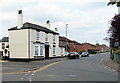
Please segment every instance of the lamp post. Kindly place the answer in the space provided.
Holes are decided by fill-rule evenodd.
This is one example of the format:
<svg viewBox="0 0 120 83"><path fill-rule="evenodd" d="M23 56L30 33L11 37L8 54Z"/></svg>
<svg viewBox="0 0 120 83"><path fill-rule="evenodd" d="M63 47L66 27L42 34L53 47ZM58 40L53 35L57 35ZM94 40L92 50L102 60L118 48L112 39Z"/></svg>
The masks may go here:
<svg viewBox="0 0 120 83"><path fill-rule="evenodd" d="M66 56L67 54L67 28L68 24L66 24Z"/></svg>

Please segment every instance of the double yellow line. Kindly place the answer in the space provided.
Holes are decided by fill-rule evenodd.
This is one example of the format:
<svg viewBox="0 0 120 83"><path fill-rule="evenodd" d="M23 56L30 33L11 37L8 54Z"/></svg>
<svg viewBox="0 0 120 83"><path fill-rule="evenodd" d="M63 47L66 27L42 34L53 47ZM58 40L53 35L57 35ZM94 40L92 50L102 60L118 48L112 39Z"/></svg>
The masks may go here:
<svg viewBox="0 0 120 83"><path fill-rule="evenodd" d="M61 62L63 62L63 60L59 61L58 61L47 65L34 70L25 71L19 72L7 73L0 73L0 75L7 75L18 74L22 74L27 73L40 71L45 69L53 65L57 64Z"/></svg>

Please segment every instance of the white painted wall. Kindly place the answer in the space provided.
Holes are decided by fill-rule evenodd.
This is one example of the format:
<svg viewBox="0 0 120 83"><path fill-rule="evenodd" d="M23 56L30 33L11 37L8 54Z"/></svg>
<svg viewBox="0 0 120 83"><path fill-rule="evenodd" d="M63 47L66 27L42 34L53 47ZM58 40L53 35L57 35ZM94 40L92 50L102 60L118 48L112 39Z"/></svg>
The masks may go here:
<svg viewBox="0 0 120 83"><path fill-rule="evenodd" d="M49 52L49 57L53 57L53 34L49 33L48 35L49 45L50 45Z"/></svg>
<svg viewBox="0 0 120 83"><path fill-rule="evenodd" d="M45 32L41 31L40 32L40 41L44 43L45 43Z"/></svg>
<svg viewBox="0 0 120 83"><path fill-rule="evenodd" d="M10 58L28 58L28 29L24 29L20 30L15 30L9 31L9 44L10 54Z"/></svg>
<svg viewBox="0 0 120 83"><path fill-rule="evenodd" d="M29 58L28 51L29 47L28 49L28 29L23 29L19 30L15 30L9 31L9 36L10 40L9 38L10 47L9 45L10 49L10 58L24 58L22 59L27 58ZM56 50L55 54L56 52L56 56L55 57L57 56L61 56L61 48L59 46L59 35L55 35L55 40L56 44L53 44L53 34L49 33L48 34L48 39L50 47L49 48L49 57L54 57L53 55L53 45L55 45ZM29 40L30 44L30 57L31 59L34 58L34 46L33 42L36 42L36 30L31 29L29 30L30 32L30 42ZM40 42L45 43L45 37L46 33L41 31L39 32L40 38ZM44 58L45 56L45 45L44 47ZM64 55L64 50L63 53Z"/></svg>

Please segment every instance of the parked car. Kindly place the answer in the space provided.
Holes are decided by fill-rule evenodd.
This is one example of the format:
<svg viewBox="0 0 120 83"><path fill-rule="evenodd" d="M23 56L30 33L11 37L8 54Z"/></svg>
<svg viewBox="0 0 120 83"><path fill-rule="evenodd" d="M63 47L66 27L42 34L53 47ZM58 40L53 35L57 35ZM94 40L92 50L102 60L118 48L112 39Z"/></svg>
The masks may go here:
<svg viewBox="0 0 120 83"><path fill-rule="evenodd" d="M87 52L82 52L81 57L88 57L89 55L89 53Z"/></svg>
<svg viewBox="0 0 120 83"><path fill-rule="evenodd" d="M75 58L75 59L79 59L79 54L76 52L70 52L68 55L68 59Z"/></svg>
<svg viewBox="0 0 120 83"><path fill-rule="evenodd" d="M65 57L67 57L69 53L70 52L65 52Z"/></svg>

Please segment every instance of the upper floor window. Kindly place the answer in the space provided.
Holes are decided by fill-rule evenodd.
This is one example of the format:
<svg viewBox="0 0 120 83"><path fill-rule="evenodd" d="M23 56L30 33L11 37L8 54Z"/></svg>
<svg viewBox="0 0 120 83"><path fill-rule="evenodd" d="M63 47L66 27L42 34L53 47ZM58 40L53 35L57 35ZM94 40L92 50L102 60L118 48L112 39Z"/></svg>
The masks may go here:
<svg viewBox="0 0 120 83"><path fill-rule="evenodd" d="M36 40L40 40L40 38L39 31L36 31Z"/></svg>
<svg viewBox="0 0 120 83"><path fill-rule="evenodd" d="M53 35L53 43L55 43L55 35Z"/></svg>
<svg viewBox="0 0 120 83"><path fill-rule="evenodd" d="M48 41L48 33L46 33L45 40L47 43Z"/></svg>
<svg viewBox="0 0 120 83"><path fill-rule="evenodd" d="M53 47L53 55L55 55L55 47Z"/></svg>
<svg viewBox="0 0 120 83"><path fill-rule="evenodd" d="M61 48L61 54L63 54L63 48Z"/></svg>

